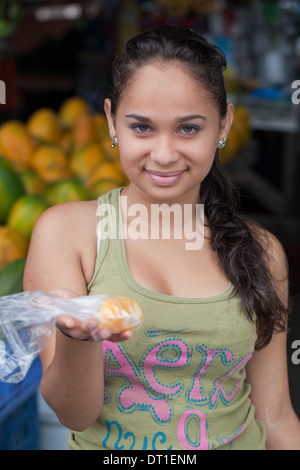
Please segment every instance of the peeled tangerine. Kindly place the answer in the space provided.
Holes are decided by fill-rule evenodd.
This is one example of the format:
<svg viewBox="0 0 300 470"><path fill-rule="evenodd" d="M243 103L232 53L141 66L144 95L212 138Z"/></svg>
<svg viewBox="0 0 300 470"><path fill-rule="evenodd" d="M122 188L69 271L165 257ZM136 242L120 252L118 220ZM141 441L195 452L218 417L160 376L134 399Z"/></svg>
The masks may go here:
<svg viewBox="0 0 300 470"><path fill-rule="evenodd" d="M140 325L143 320L143 314L138 304L133 299L120 295L107 298L102 305L99 311L99 324L100 328L107 328L114 334L118 334L126 330L136 330Z"/></svg>

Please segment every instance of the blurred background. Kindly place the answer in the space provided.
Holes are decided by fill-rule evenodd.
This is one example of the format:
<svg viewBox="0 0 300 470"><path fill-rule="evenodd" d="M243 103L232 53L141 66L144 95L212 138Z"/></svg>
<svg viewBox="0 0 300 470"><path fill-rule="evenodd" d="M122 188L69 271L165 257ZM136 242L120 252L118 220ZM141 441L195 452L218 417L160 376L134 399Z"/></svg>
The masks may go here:
<svg viewBox="0 0 300 470"><path fill-rule="evenodd" d="M111 152L109 135L103 113L103 101L109 91L111 63L115 55L122 49L129 38L145 28L168 22L192 27L225 52L229 64L225 76L229 99L235 103L236 113L226 146L220 153L221 161L240 188L242 211L262 224L277 236L285 248L290 269L292 313L290 317L287 350L291 396L295 410L300 418L300 177L299 160L300 61L300 2L292 0L214 0L72 0L0 0L0 296L22 291L21 281L31 232L36 219L47 206L68 200L93 198L127 182L119 163L117 151ZM18 385L0 384L0 449L66 449L68 431L59 424L55 416L43 401L39 391L40 365L36 360L24 382Z"/></svg>

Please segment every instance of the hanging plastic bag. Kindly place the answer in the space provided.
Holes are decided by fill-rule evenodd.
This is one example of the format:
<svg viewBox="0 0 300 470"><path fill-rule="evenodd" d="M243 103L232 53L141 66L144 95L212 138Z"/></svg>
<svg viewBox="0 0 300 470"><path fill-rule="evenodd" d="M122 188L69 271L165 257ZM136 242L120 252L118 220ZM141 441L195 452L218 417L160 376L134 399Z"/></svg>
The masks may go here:
<svg viewBox="0 0 300 470"><path fill-rule="evenodd" d="M59 315L68 315L83 321L96 318L99 322L99 328L108 328L113 333L119 333L126 329L138 329L143 319L142 313L136 302L124 296L93 295L70 298L63 298L40 290L36 290L0 297L0 381L17 383L24 379L33 361L43 349L54 332L56 327L56 320Z"/></svg>

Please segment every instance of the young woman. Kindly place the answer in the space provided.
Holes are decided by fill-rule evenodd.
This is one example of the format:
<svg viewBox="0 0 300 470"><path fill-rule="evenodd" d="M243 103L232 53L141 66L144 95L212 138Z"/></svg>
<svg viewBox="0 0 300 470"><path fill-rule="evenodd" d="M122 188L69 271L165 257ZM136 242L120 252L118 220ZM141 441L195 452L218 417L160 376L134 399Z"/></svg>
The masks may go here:
<svg viewBox="0 0 300 470"><path fill-rule="evenodd" d="M165 25L143 33L129 41L125 52L115 62L113 72L113 94L104 104L114 146L118 141L120 159L130 182L127 187L113 191L95 201L67 203L50 208L39 219L33 234L24 277L24 290L39 289L54 291L63 296L94 294L124 294L137 301L144 313L144 324L134 335L128 331L118 336L111 336L109 331L97 331L95 326L64 315L59 318L57 331L41 355L43 368L42 393L62 423L70 429L70 449L189 449L300 449L300 426L289 399L286 357L286 333L288 290L286 259L280 243L274 236L238 215L234 189L218 162L218 147L224 145L233 119L233 105L227 102L222 73L226 63L222 52L188 28ZM197 222L197 203L204 206L204 236L201 245L195 249L186 249L190 238L183 229L181 238L173 230L186 227L184 208L192 208L192 228ZM183 215L179 222L170 216L169 237L160 230L154 235L151 214L153 207L175 208ZM105 237L99 217L108 206L116 216L116 228L112 222ZM140 229L144 236L133 236Z"/></svg>

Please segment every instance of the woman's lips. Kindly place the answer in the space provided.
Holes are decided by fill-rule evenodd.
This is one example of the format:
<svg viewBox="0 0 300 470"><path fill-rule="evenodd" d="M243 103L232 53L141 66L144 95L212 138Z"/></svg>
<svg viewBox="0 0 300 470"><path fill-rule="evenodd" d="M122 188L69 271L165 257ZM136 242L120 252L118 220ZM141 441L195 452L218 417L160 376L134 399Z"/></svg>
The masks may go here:
<svg viewBox="0 0 300 470"><path fill-rule="evenodd" d="M166 172L147 170L147 169L145 170L149 177L151 181L158 185L163 186L168 186L173 184L177 182L186 171L187 170L182 170Z"/></svg>

